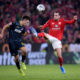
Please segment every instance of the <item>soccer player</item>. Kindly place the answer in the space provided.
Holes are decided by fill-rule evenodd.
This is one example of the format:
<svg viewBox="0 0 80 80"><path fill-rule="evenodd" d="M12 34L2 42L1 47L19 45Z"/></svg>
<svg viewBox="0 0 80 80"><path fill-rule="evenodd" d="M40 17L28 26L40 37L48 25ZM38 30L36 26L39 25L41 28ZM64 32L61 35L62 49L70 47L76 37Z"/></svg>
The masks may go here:
<svg viewBox="0 0 80 80"><path fill-rule="evenodd" d="M43 30L47 27L49 27L49 33L43 33L45 32L39 33L38 32L38 36L42 37L46 37L51 43L54 50L56 50L58 56L58 60L60 65L60 70L61 68L62 73L65 73L65 69L63 67L63 62L62 53L62 49L61 51L62 45L61 40L63 36L63 32L66 24L70 24L74 23L77 19L77 16L74 16L72 20L64 20L64 18L60 18L60 14L58 11L54 12L54 17L46 22L46 25L45 23L43 27L40 28Z"/></svg>
<svg viewBox="0 0 80 80"><path fill-rule="evenodd" d="M26 70L26 65L24 63L26 56L26 49L23 43L22 36L25 36L29 33L25 31L25 26L29 26L30 22L30 17L26 16L23 16L22 20L21 20L18 22L13 23L11 22L3 27L2 32L0 36L1 37L3 37L5 35L5 31L8 30L9 32L9 46L11 54L11 55L15 57L15 62L18 69L22 76L26 75L25 74L23 70ZM19 57L18 50L21 50L22 52L22 60L21 65L20 67Z"/></svg>

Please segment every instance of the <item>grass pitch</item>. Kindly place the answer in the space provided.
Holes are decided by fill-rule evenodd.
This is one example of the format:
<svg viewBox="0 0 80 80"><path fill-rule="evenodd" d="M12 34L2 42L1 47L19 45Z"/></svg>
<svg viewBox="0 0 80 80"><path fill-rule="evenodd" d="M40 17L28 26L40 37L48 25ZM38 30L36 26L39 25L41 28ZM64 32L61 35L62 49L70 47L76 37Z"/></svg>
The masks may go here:
<svg viewBox="0 0 80 80"><path fill-rule="evenodd" d="M66 74L62 74L59 68L59 65L44 65L40 66L27 66L27 69L25 73L26 73L26 76L24 77L21 76L18 71L16 67L14 66L0 66L0 80L80 80L80 65L64 65L65 71L66 69Z"/></svg>

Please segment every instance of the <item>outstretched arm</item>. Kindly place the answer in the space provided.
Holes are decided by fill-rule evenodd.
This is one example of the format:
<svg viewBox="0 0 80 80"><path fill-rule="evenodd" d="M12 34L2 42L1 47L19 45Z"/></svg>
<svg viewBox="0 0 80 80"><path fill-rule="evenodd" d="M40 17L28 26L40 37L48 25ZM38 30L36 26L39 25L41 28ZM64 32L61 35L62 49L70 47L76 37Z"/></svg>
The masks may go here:
<svg viewBox="0 0 80 80"><path fill-rule="evenodd" d="M10 26L11 24L12 26L12 22L10 22L10 23L5 25L3 28L1 33L2 37L4 36L5 32Z"/></svg>
<svg viewBox="0 0 80 80"><path fill-rule="evenodd" d="M77 20L77 16L74 16L72 20L65 20L66 25L67 24L71 24L76 22Z"/></svg>

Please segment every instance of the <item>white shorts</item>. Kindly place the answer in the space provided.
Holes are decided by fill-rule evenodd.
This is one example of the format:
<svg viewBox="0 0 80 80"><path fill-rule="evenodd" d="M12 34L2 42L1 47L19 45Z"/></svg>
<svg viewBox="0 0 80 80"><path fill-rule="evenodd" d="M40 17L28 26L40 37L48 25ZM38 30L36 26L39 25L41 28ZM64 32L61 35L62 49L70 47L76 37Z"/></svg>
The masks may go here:
<svg viewBox="0 0 80 80"><path fill-rule="evenodd" d="M47 37L50 42L51 42L52 46L54 49L61 48L62 48L62 44L61 41L54 37L48 34L47 33Z"/></svg>

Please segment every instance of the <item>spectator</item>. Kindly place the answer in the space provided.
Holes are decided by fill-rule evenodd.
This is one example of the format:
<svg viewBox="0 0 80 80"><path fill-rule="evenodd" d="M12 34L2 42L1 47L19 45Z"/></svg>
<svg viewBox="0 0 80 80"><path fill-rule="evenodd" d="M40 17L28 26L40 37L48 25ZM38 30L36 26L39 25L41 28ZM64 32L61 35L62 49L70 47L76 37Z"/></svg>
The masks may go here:
<svg viewBox="0 0 80 80"><path fill-rule="evenodd" d="M36 28L37 31L40 32L39 26L44 24L49 18L53 17L53 12L56 10L58 10L61 14L62 17L66 19L72 19L74 13L76 13L78 16L79 17L78 22L73 25L67 25L65 28L63 40L62 42L65 44L65 43L69 44L67 43L80 43L79 40L80 37L79 36L80 32L79 34L80 30L80 4L79 6L80 0L75 1L77 0L38 0L40 1L36 0L26 0L28 1L22 0L0 0L0 31L2 27L3 28L4 25L11 21L13 22L18 21L19 21L19 20L23 15L27 15L31 17L32 24L31 25ZM40 13L36 10L36 6L41 3L44 4L46 8L46 11L42 13ZM28 35L28 38L30 38L33 36L29 36L32 34ZM27 41L25 42L29 42L28 39L24 39ZM30 40L33 42L31 38ZM78 33L78 37L77 35Z"/></svg>

